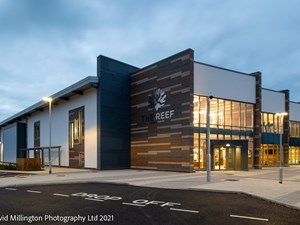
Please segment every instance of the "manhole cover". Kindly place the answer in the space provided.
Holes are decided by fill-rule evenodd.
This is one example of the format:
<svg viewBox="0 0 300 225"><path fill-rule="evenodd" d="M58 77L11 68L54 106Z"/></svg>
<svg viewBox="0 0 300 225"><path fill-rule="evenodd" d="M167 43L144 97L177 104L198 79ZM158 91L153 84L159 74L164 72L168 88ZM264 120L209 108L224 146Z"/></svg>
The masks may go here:
<svg viewBox="0 0 300 225"><path fill-rule="evenodd" d="M240 180L234 179L225 179L225 181L238 181Z"/></svg>
<svg viewBox="0 0 300 225"><path fill-rule="evenodd" d="M14 177L21 178L26 178L28 176L22 176L18 175Z"/></svg>

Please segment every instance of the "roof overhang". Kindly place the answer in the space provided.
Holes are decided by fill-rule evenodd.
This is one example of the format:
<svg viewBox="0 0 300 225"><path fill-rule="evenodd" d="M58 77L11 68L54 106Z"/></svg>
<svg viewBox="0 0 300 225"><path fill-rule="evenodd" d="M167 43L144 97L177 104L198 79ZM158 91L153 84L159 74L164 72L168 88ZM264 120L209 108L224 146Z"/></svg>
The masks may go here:
<svg viewBox="0 0 300 225"><path fill-rule="evenodd" d="M89 76L85 78L62 90L50 96L53 99L51 103L55 105L62 101L69 101L69 99L75 95L83 95L84 91L90 88L97 88L99 84L99 80L97 76ZM44 108L48 106L48 103L42 100L35 104L12 116L8 118L1 122L0 123L0 128L6 126L15 122L21 121L23 119L28 117L33 113L37 111L43 111Z"/></svg>

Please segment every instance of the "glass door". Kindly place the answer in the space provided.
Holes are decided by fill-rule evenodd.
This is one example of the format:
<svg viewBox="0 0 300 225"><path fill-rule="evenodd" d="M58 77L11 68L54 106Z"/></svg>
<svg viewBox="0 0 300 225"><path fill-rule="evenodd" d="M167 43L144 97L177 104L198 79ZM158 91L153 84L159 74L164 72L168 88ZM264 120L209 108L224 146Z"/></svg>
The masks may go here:
<svg viewBox="0 0 300 225"><path fill-rule="evenodd" d="M221 147L215 147L213 153L213 163L214 161L213 169L218 170L241 170L242 168L241 149L241 147L237 146L227 147L223 146Z"/></svg>
<svg viewBox="0 0 300 225"><path fill-rule="evenodd" d="M229 148L226 148L226 152L227 154L226 153L227 162L226 169L233 170L235 169L235 156L234 158L235 152L235 148L231 147L227 147Z"/></svg>
<svg viewBox="0 0 300 225"><path fill-rule="evenodd" d="M226 169L226 161L227 163L226 154L226 148L222 147L217 147L215 148L214 149L214 169L217 170L222 170Z"/></svg>
<svg viewBox="0 0 300 225"><path fill-rule="evenodd" d="M219 148L214 148L214 169L216 170L220 170L220 169L219 158L220 160L219 153L220 152Z"/></svg>

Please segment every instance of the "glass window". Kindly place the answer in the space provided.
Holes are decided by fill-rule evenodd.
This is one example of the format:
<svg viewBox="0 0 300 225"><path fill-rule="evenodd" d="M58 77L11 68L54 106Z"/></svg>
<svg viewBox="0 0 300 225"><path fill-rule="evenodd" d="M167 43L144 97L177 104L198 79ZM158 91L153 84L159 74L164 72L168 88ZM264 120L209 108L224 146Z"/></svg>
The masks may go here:
<svg viewBox="0 0 300 225"><path fill-rule="evenodd" d="M267 133L278 133L280 132L279 121L279 117L275 116L275 114L273 113L262 113L262 132Z"/></svg>
<svg viewBox="0 0 300 225"><path fill-rule="evenodd" d="M194 136L194 167L199 167L200 156L199 153L199 134L195 133Z"/></svg>
<svg viewBox="0 0 300 225"><path fill-rule="evenodd" d="M199 126L199 122L201 121L199 121L200 105L199 98L198 96L194 96L194 113L193 111L194 119L194 126Z"/></svg>
<svg viewBox="0 0 300 225"><path fill-rule="evenodd" d="M243 128L247 127L246 126L246 104L245 103L241 103L241 127ZM242 129L244 130L246 129Z"/></svg>
<svg viewBox="0 0 300 225"><path fill-rule="evenodd" d="M69 111L69 145L72 150L76 144L77 145L82 144L84 137L84 130L83 125L84 127L83 118L83 107Z"/></svg>
<svg viewBox="0 0 300 225"><path fill-rule="evenodd" d="M254 111L253 109L253 105L249 104L246 104L247 115L247 119L246 123L248 124L246 124L248 128L252 128L253 130L253 115Z"/></svg>
<svg viewBox="0 0 300 225"><path fill-rule="evenodd" d="M231 102L229 101L225 101L225 129L231 129Z"/></svg>
<svg viewBox="0 0 300 225"><path fill-rule="evenodd" d="M269 130L270 133L274 133L274 114L269 114L269 118L268 122Z"/></svg>
<svg viewBox="0 0 300 225"><path fill-rule="evenodd" d="M290 137L296 138L300 138L300 122L296 121L291 121L289 122L290 128L289 127L290 131Z"/></svg>
<svg viewBox="0 0 300 225"><path fill-rule="evenodd" d="M217 128L218 120L218 102L216 98L215 98L211 100L210 101L210 123L211 127L216 128Z"/></svg>
<svg viewBox="0 0 300 225"><path fill-rule="evenodd" d="M206 109L207 105L207 101L206 97L200 97L200 122L202 127L206 127L206 114L207 110Z"/></svg>
<svg viewBox="0 0 300 225"><path fill-rule="evenodd" d="M276 116L276 114L274 114L274 133L280 133L280 128L281 130L280 125L280 117Z"/></svg>
<svg viewBox="0 0 300 225"><path fill-rule="evenodd" d="M280 152L280 147L279 145L267 144L262 144L262 158L261 156L262 161L262 165L269 166L273 165L277 165L279 164Z"/></svg>
<svg viewBox="0 0 300 225"><path fill-rule="evenodd" d="M223 129L230 130L253 130L253 104L249 104L226 100L214 98L210 101L210 124L212 128L217 128L223 130ZM198 123L202 127L206 127L207 97L201 96L200 97L195 95L194 98L194 126L199 126Z"/></svg>
<svg viewBox="0 0 300 225"><path fill-rule="evenodd" d="M253 139L250 134L252 132L238 132L242 130L245 131L253 131L253 123L254 105L235 101L224 100L224 99L213 98L210 102L210 126L217 129L211 130L211 140L241 140L245 139L249 141L248 151L249 150L248 157L249 155L248 163L252 165L253 143ZM201 133L195 134L194 139L194 167L205 168L206 164L206 134L204 129ZM207 96L198 96L194 95L194 126L206 127L207 100Z"/></svg>
<svg viewBox="0 0 300 225"><path fill-rule="evenodd" d="M241 114L240 109L241 109L240 104L239 102L232 102L232 125L234 128L232 129L236 129L236 127L240 127L240 119L241 115L239 114Z"/></svg>
<svg viewBox="0 0 300 225"><path fill-rule="evenodd" d="M38 121L34 123L34 147L40 147L40 121Z"/></svg>
<svg viewBox="0 0 300 225"><path fill-rule="evenodd" d="M220 99L219 100L219 107L218 111L219 117L219 123L218 121L219 127L220 129L224 129L224 100Z"/></svg>

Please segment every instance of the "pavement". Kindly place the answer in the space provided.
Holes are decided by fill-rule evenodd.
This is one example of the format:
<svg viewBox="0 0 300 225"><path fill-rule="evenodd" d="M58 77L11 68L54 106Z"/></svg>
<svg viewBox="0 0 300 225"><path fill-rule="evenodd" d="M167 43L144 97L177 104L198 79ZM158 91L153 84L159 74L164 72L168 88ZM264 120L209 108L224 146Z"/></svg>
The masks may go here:
<svg viewBox="0 0 300 225"><path fill-rule="evenodd" d="M28 172L0 170L0 174L7 172L16 173L16 176L0 177L0 187L10 187L53 184L84 183L96 182L117 183L139 186L165 188L195 190L205 190L223 192L238 192L261 198L272 202L279 203L288 207L300 210L300 165L298 166L292 166L283 168L283 183L279 184L279 171L278 167L266 167L260 170L238 171L211 171L211 182L207 182L206 171L198 171L194 173L170 172L163 171L141 170L128 169L124 170L100 170L78 169L55 167L52 168L52 174L49 174L48 170Z"/></svg>

